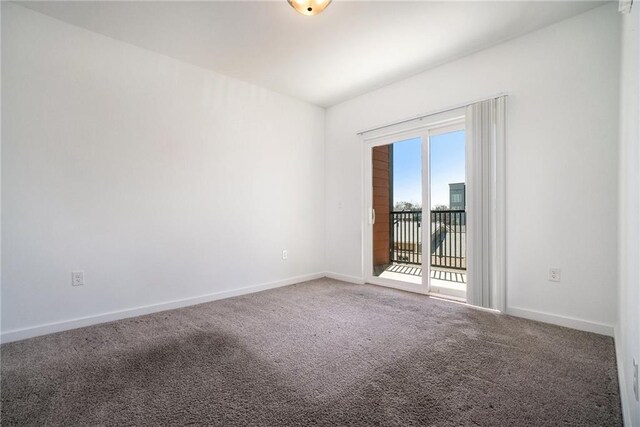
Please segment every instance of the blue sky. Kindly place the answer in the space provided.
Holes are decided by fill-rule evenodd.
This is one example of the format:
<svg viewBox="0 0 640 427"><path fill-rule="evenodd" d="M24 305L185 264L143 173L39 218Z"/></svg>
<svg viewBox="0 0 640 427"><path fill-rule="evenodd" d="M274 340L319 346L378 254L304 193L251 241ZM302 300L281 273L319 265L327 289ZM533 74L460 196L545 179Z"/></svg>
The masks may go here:
<svg viewBox="0 0 640 427"><path fill-rule="evenodd" d="M465 135L463 130L439 135L432 137L430 147L432 206L449 204L449 183L465 182ZM393 144L394 204L400 201L405 201L422 204L421 189L421 142L420 138L416 138Z"/></svg>

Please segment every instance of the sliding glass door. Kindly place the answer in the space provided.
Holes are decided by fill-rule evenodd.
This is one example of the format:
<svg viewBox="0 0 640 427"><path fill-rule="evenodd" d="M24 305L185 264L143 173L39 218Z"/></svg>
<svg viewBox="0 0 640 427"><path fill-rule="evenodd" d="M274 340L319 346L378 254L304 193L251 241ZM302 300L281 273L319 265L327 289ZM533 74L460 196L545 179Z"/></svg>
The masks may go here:
<svg viewBox="0 0 640 427"><path fill-rule="evenodd" d="M422 138L416 137L387 144L371 147L372 228L372 272L374 277L392 280L412 285L422 285L422 163Z"/></svg>
<svg viewBox="0 0 640 427"><path fill-rule="evenodd" d="M429 136L429 148L430 202L429 225L431 237L430 260L430 291L435 294L457 298L466 301L467 270L466 230L467 226L466 205L466 143L464 123L460 123L431 130Z"/></svg>
<svg viewBox="0 0 640 427"><path fill-rule="evenodd" d="M460 118L446 123L422 128L414 132L405 132L373 139L365 142L365 190L366 207L365 264L367 282L423 293L432 292L444 296L463 299L466 295L465 197L465 146L464 123Z"/></svg>
<svg viewBox="0 0 640 427"><path fill-rule="evenodd" d="M367 177L367 239L368 243L367 278L368 282L421 292L427 292L429 283L425 283L423 248L424 235L423 218L425 167L425 145L427 133L422 132L374 140L366 146Z"/></svg>

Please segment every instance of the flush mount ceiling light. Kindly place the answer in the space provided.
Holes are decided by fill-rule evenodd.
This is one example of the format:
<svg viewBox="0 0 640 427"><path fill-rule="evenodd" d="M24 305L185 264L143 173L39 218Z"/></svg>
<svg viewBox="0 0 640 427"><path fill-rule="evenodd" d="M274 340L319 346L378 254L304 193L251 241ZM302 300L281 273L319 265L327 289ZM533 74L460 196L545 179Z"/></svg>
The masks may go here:
<svg viewBox="0 0 640 427"><path fill-rule="evenodd" d="M297 11L302 14L307 16L311 16L316 15L320 13L330 4L332 0L287 0L290 5Z"/></svg>

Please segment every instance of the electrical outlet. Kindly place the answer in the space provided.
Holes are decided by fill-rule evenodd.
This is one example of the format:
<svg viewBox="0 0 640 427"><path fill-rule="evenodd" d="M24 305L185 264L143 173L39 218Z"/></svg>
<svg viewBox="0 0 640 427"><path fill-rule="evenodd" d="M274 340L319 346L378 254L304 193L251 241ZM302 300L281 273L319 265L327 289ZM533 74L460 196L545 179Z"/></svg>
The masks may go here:
<svg viewBox="0 0 640 427"><path fill-rule="evenodd" d="M633 361L633 390L636 401L640 401L639 383L638 374L638 362L636 358L634 356Z"/></svg>
<svg viewBox="0 0 640 427"><path fill-rule="evenodd" d="M84 285L84 272L82 271L73 271L72 274L72 286L80 286Z"/></svg>
<svg viewBox="0 0 640 427"><path fill-rule="evenodd" d="M287 260L288 256L288 252L287 250L283 250L282 253L282 260Z"/></svg>
<svg viewBox="0 0 640 427"><path fill-rule="evenodd" d="M549 273L548 280L551 281L556 282L560 282L561 280L561 269L557 268L551 268L549 269Z"/></svg>

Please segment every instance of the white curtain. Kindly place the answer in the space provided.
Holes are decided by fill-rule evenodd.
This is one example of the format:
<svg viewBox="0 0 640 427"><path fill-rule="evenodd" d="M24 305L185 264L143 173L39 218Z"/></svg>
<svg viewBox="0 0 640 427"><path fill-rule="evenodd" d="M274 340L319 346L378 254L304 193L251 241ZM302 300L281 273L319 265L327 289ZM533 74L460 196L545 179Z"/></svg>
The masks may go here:
<svg viewBox="0 0 640 427"><path fill-rule="evenodd" d="M503 96L469 105L466 112L467 180L466 198L467 202L467 302L474 305L504 311L505 307L505 165L505 131L506 97Z"/></svg>

